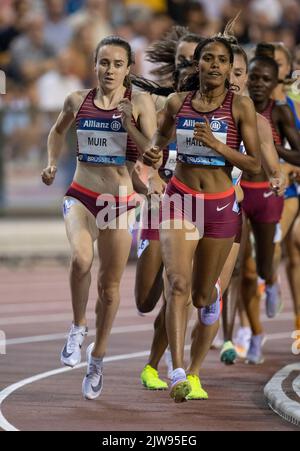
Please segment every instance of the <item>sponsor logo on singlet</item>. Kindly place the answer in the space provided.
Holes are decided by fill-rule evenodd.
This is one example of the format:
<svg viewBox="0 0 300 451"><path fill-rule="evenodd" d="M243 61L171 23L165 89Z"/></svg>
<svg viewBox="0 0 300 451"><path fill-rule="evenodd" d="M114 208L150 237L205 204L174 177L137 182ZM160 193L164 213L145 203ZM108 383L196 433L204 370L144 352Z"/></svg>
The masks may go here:
<svg viewBox="0 0 300 451"><path fill-rule="evenodd" d="M81 161L98 164L108 164L121 165L125 164L127 143L127 131L123 128L121 120L103 119L94 119L84 118L79 120L79 125L77 130L78 146L79 152L78 159Z"/></svg>
<svg viewBox="0 0 300 451"><path fill-rule="evenodd" d="M197 118L177 117L176 130L178 154L178 160L190 164L196 164L216 166L225 166L225 158L218 153L213 149L204 145L194 138L194 129L196 123L206 123L205 119L202 117ZM210 127L215 138L226 144L228 125L221 117L219 121L218 118L213 118L210 122Z"/></svg>

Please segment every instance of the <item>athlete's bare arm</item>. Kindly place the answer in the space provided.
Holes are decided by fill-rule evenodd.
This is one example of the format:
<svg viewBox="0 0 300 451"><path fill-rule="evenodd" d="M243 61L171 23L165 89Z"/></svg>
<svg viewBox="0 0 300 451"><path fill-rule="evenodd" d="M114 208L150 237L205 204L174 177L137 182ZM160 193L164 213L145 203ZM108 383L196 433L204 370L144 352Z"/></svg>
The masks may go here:
<svg viewBox="0 0 300 451"><path fill-rule="evenodd" d="M157 121L155 107L150 94L133 90L131 103L128 99L124 99L119 103L118 108L122 115L123 124L129 135L136 144L141 154L150 147L153 136L157 127ZM132 113L136 121L137 127L134 126L131 121Z"/></svg>
<svg viewBox="0 0 300 451"><path fill-rule="evenodd" d="M47 146L48 150L48 166L41 172L42 180L46 185L50 185L53 183L57 169L57 162L62 151L66 134L68 130L74 121L77 113L84 99L88 92L87 90L83 91L78 91L71 94L65 99L63 109L59 115L57 120L51 129L48 138Z"/></svg>
<svg viewBox="0 0 300 451"><path fill-rule="evenodd" d="M293 113L287 105L276 105L273 111L273 119L275 123L281 134L286 138L290 145L291 149L285 149L283 146L277 145L276 146L279 156L289 163L294 164L292 165L300 166L300 140L299 133L296 128Z"/></svg>
<svg viewBox="0 0 300 451"><path fill-rule="evenodd" d="M252 102L249 98L243 96L235 95L233 99L233 116L240 130L247 154L247 156L231 148L214 137L207 119L205 123L196 123L194 137L203 144L214 149L223 156L234 166L250 174L258 174L261 170L260 147L257 129L256 111Z"/></svg>
<svg viewBox="0 0 300 451"><path fill-rule="evenodd" d="M173 140L174 136L175 117L181 107L181 106L186 95L186 93L174 93L169 96L164 108L163 111L160 112L159 125L157 130L152 141L152 147L143 154L143 162L147 165L156 167L161 160L162 156L162 149L168 145Z"/></svg>
<svg viewBox="0 0 300 451"><path fill-rule="evenodd" d="M159 125L152 142L152 147L143 154L143 161L146 165L150 166L148 179L149 187L149 193L161 194L165 187L165 183L158 174L158 169L162 163L162 149L168 145L174 138L175 117L181 106L186 94L179 94L175 93L170 95L163 110L159 114Z"/></svg>
<svg viewBox="0 0 300 451"><path fill-rule="evenodd" d="M269 178L272 188L275 189L278 195L283 195L286 187L287 186L285 174L281 171L279 159L278 154L275 147L272 133L272 129L267 119L258 113L257 114L257 120L258 130L261 148L262 165L266 173Z"/></svg>

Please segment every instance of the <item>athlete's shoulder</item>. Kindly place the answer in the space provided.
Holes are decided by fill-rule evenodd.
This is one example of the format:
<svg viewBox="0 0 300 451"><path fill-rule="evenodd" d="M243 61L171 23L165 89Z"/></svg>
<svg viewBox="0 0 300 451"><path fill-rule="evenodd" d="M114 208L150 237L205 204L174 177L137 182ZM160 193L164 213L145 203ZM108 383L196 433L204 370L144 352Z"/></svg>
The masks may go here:
<svg viewBox="0 0 300 451"><path fill-rule="evenodd" d="M270 126L268 119L266 118L261 114L257 112L256 114L257 118L257 121L258 125L264 128L269 128Z"/></svg>
<svg viewBox="0 0 300 451"><path fill-rule="evenodd" d="M83 89L85 90L81 90L75 91L69 94L66 98L64 104L64 111L69 112L74 112L78 111L78 110L86 97L90 91L90 89Z"/></svg>
<svg viewBox="0 0 300 451"><path fill-rule="evenodd" d="M132 90L131 99L132 104L136 110L140 112L140 113L145 112L146 109L151 107L151 108L155 109L153 100L151 94L147 92L143 91L136 90Z"/></svg>
<svg viewBox="0 0 300 451"><path fill-rule="evenodd" d="M293 113L291 109L287 103L276 103L275 101L272 113L273 114L282 121L287 121L291 120L294 121L294 118Z"/></svg>
<svg viewBox="0 0 300 451"><path fill-rule="evenodd" d="M136 89L132 89L131 94L131 98L133 102L138 101L150 101L150 99L153 103L153 100L151 94L148 92Z"/></svg>
<svg viewBox="0 0 300 451"><path fill-rule="evenodd" d="M255 113L255 108L253 102L249 97L242 95L241 95L234 93L232 105L232 108L233 116L239 120L242 119L246 120L250 117L254 117Z"/></svg>
<svg viewBox="0 0 300 451"><path fill-rule="evenodd" d="M167 103L168 107L172 109L173 108L178 110L181 107L184 100L189 93L190 92L178 92L180 93L175 92L175 93L170 94L167 99Z"/></svg>
<svg viewBox="0 0 300 451"><path fill-rule="evenodd" d="M245 108L253 107L254 109L254 105L253 102L251 98L247 96L234 93L233 96L233 101L235 105L240 107L244 109Z"/></svg>
<svg viewBox="0 0 300 451"><path fill-rule="evenodd" d="M269 137L273 138L272 137L272 129L270 124L267 118L266 118L262 115L260 113L256 113L257 121L257 127L259 132L260 138L263 138L265 142L268 138Z"/></svg>
<svg viewBox="0 0 300 451"><path fill-rule="evenodd" d="M165 106L167 101L167 98L168 97L155 94L151 94L152 99L154 103L156 111L158 112L164 109Z"/></svg>

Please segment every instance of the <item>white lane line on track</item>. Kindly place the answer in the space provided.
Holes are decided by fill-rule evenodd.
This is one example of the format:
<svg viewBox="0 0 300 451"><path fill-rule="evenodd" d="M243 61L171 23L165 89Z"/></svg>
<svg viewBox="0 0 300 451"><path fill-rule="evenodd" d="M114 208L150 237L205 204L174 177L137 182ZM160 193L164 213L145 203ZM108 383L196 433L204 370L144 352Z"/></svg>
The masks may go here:
<svg viewBox="0 0 300 451"><path fill-rule="evenodd" d="M66 338L67 333L56 333L54 334L40 335L7 339L4 341L0 341L0 347L5 345L7 346L12 345L33 343L46 342L54 341L59 340ZM152 322L150 325L130 326L123 326L112 328L112 334L123 333L127 331L132 331L132 328L139 328L140 331L147 331L153 328ZM291 337L290 333L275 333L271 335L274 339L282 339ZM88 335L91 336L95 336L95 329L90 329ZM147 318L153 316L155 312L150 312L153 314L147 314ZM131 310L135 315L138 319L138 315L136 314L136 310ZM118 313L118 318L127 317L127 313L125 317L119 314ZM189 321L189 326L193 325L193 321ZM269 340L269 335L266 335L266 340ZM132 317L131 316L128 310L128 317Z"/></svg>
<svg viewBox="0 0 300 451"><path fill-rule="evenodd" d="M72 312L70 312L51 314L43 314L15 316L9 317L4 317L0 319L0 326L10 325L25 324L60 322L70 320L72 317ZM275 318L268 318L263 315L262 320L264 323L280 321L286 321L291 320L295 317L292 312L286 312L279 315ZM122 310L119 312L117 317L122 318L126 318L134 315L135 317L137 314L137 309L130 309ZM95 315L94 311L90 311L86 314L88 319L94 319ZM157 312L155 310L147 314L147 316L152 316Z"/></svg>
<svg viewBox="0 0 300 451"><path fill-rule="evenodd" d="M71 310L71 305L67 305L65 298L64 300L53 302L50 299L48 303L44 298L43 303L39 301L35 303L34 302L30 303L23 303L1 304L0 307L0 314L15 313L20 314L22 312L26 313L43 311L41 312L50 311L55 311L60 310L64 312ZM95 304L95 300L91 300L90 302L91 306Z"/></svg>
<svg viewBox="0 0 300 451"><path fill-rule="evenodd" d="M67 333L59 333L57 334L53 334L36 336L28 337L21 338L9 339L4 342L0 340L0 346L6 344L6 346L9 345L23 344L32 343L47 342L59 340L67 338ZM111 334L117 334L135 332L141 332L146 331L153 330L153 323L148 324L140 325L119 326L112 329ZM95 336L97 330L93 329L88 331L88 337Z"/></svg>
<svg viewBox="0 0 300 451"><path fill-rule="evenodd" d="M80 364L73 369L71 368L65 367L38 374L37 375L20 381L14 384L9 386L0 392L0 428L6 431L20 431L14 426L8 422L2 413L1 406L5 399L13 393L19 389L25 386L46 378L78 369L83 368L87 365L86 362ZM123 354L109 357L104 359L105 364L106 363L143 357L149 355L149 350L140 352L128 354Z"/></svg>
<svg viewBox="0 0 300 451"><path fill-rule="evenodd" d="M9 386L0 392L0 428L7 431L19 431L13 425L8 422L2 413L1 406L5 399L13 393L19 389L25 386L38 381L55 375L82 368L86 366L86 362L82 363L73 369L67 367L49 371L44 373L37 374L37 375L20 381L16 383ZM143 357L149 355L150 350L136 353L128 354L124 354L105 358L106 363L123 360L127 360L132 358L136 358ZM151 330L153 327L152 323L148 325L138 326L125 326L126 330L132 332L137 332L141 330ZM290 333L279 333L275 334L270 334L266 336L266 340L273 340L286 338L290 338ZM115 330L119 328L113 328L111 333L121 333L123 332L113 332ZM185 350L187 350L191 347L189 345L185 346ZM129 330L130 327L133 330ZM124 330L123 333L126 333Z"/></svg>
<svg viewBox="0 0 300 451"><path fill-rule="evenodd" d="M285 394L282 388L282 385L284 381L289 375L291 372L296 371L300 372L300 363L295 363L284 367L276 373L274 375L270 381L266 385L264 389L264 394L271 409L285 420L290 422L296 425L300 426L300 403L295 401L294 401ZM295 380L294 380L292 384L293 390L295 390ZM300 380L300 375L295 379ZM298 382L297 386L299 391L299 382ZM298 390L297 394L299 397L299 392Z"/></svg>
<svg viewBox="0 0 300 451"><path fill-rule="evenodd" d="M0 320L0 326L10 325L25 324L47 323L65 321L71 320L72 316L71 310L69 313L44 314L36 315L32 315L28 316L24 315L16 317L17 316L2 318ZM136 309L128 309L121 311L117 314L117 318L126 318L134 316L138 316ZM87 319L95 319L95 313L92 311L87 313ZM153 316L156 311L154 311L146 315L149 316Z"/></svg>

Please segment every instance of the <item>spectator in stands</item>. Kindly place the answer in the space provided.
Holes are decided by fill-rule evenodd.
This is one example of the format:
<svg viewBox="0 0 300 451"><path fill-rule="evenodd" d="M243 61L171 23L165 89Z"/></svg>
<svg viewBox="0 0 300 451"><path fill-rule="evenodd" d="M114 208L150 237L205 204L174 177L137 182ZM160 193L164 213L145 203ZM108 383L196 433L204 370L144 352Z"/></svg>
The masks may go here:
<svg viewBox="0 0 300 451"><path fill-rule="evenodd" d="M5 68L9 64L10 60L9 48L13 40L22 33L24 32L25 28L26 21L26 17L29 13L31 4L30 0L14 0L12 4L12 14L11 23L8 23L0 29L0 67Z"/></svg>
<svg viewBox="0 0 300 451"><path fill-rule="evenodd" d="M108 0L86 0L86 1L83 7L75 13L69 17L69 22L74 31L79 27L88 23L91 29L93 42L93 46L96 47L98 43L105 37L114 33L110 24L110 17L109 13Z"/></svg>
<svg viewBox="0 0 300 451"><path fill-rule="evenodd" d="M79 27L75 32L70 44L68 48L71 58L73 64L71 69L72 73L80 79L81 83L85 86L95 86L96 81L96 77L94 72L92 69L93 65L94 45L93 40L92 29L91 25L87 22Z"/></svg>
<svg viewBox="0 0 300 451"><path fill-rule="evenodd" d="M72 73L73 65L74 64L71 52L66 50L59 54L57 61L57 66L53 71L48 72L38 79L36 86L37 86L38 107L43 111L56 114L62 109L64 100L67 94L84 88L80 79Z"/></svg>
<svg viewBox="0 0 300 451"><path fill-rule="evenodd" d="M214 22L211 22L206 15L204 6L200 3L195 0L187 3L186 7L185 16L186 23L185 24L189 29L193 33L203 36L209 36L215 34L218 30L214 28Z"/></svg>
<svg viewBox="0 0 300 451"><path fill-rule="evenodd" d="M25 26L25 33L14 40L10 48L11 52L11 57L10 66L12 71L19 80L30 81L34 81L43 74L55 67L55 52L51 46L45 42L44 35L44 20L42 16L36 13L34 14L30 14L26 17Z"/></svg>
<svg viewBox="0 0 300 451"><path fill-rule="evenodd" d="M46 10L45 35L45 42L51 45L54 49L56 54L57 54L61 51L67 47L71 39L73 32L68 19L65 13L65 4L64 0L45 0Z"/></svg>

